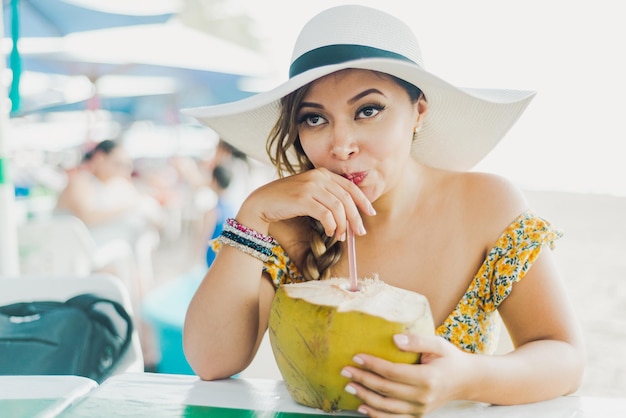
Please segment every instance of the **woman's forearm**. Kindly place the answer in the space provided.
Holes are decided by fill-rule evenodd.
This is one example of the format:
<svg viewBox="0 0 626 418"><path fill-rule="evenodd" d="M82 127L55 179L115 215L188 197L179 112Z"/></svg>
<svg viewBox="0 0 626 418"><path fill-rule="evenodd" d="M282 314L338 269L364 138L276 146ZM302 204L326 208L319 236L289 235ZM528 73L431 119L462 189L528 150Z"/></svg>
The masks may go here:
<svg viewBox="0 0 626 418"><path fill-rule="evenodd" d="M262 302L260 296L262 290L261 261L250 256L232 247L224 246L214 261L204 280L199 287L188 308L184 329L184 347L186 356L194 371L202 378L208 380L227 377L244 369L253 358L264 330L266 321L260 313ZM264 286L272 286L268 281Z"/></svg>
<svg viewBox="0 0 626 418"><path fill-rule="evenodd" d="M470 384L466 386L465 399L501 405L527 403L540 401L575 392L581 383L584 366L584 351L581 347L561 341L549 340L541 340L527 343L509 354L492 356L480 355L476 356L472 364L470 373L474 375L476 379L469 379Z"/></svg>

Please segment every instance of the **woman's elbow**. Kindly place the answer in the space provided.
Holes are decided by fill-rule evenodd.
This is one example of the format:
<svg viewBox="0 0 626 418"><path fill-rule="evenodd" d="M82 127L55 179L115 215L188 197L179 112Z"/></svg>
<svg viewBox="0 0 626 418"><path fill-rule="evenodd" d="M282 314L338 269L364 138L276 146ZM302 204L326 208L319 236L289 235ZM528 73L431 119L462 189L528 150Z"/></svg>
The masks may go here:
<svg viewBox="0 0 626 418"><path fill-rule="evenodd" d="M216 353L207 348L201 348L198 344L194 344L187 338L183 338L183 348L186 359L192 370L200 379L209 381L228 378L242 371L248 365L237 362L234 355L229 355L229 353Z"/></svg>
<svg viewBox="0 0 626 418"><path fill-rule="evenodd" d="M189 354L185 350L185 355L188 363L193 371L200 379L208 381L224 379L231 377L242 370L233 367L217 357L213 359L209 356L200 357Z"/></svg>
<svg viewBox="0 0 626 418"><path fill-rule="evenodd" d="M192 369L201 380L210 381L225 379L230 378L237 373L222 373L218 370L206 369L205 370L199 369L197 370L192 367Z"/></svg>
<svg viewBox="0 0 626 418"><path fill-rule="evenodd" d="M579 390L583 383L587 361L587 357L585 345L582 341L577 341L579 342L570 343L570 347L571 351L567 361L568 361L570 372L570 376L569 381L570 385L565 394L566 395L572 394Z"/></svg>

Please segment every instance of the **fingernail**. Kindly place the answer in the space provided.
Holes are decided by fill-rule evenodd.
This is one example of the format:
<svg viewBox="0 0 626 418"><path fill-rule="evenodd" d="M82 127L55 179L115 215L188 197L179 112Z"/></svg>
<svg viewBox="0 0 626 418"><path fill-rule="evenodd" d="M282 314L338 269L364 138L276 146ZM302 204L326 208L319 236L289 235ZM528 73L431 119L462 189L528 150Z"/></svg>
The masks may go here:
<svg viewBox="0 0 626 418"><path fill-rule="evenodd" d="M346 239L346 234L344 233L339 236L339 241L344 242Z"/></svg>
<svg viewBox="0 0 626 418"><path fill-rule="evenodd" d="M361 235L365 235L366 233L366 231L363 225L360 225L358 229L358 234Z"/></svg>
<svg viewBox="0 0 626 418"><path fill-rule="evenodd" d="M344 377L348 378L348 379L352 378L352 374L347 370L346 369L342 369L341 371L341 375Z"/></svg>
<svg viewBox="0 0 626 418"><path fill-rule="evenodd" d="M404 346L408 345L409 341L409 339L407 335L403 334L397 334L393 336L395 343L399 346Z"/></svg>
<svg viewBox="0 0 626 418"><path fill-rule="evenodd" d="M354 355L353 360L356 364L363 365L364 365L364 361L361 357L357 356L355 356Z"/></svg>
<svg viewBox="0 0 626 418"><path fill-rule="evenodd" d="M371 204L370 202L368 210L369 215L373 215L372 216L377 214L376 210L374 208Z"/></svg>
<svg viewBox="0 0 626 418"><path fill-rule="evenodd" d="M364 415L368 415L368 412L366 408L362 406L360 406L357 408L357 412L358 412Z"/></svg>
<svg viewBox="0 0 626 418"><path fill-rule="evenodd" d="M356 390L353 386L349 385L346 385L345 387L345 391L353 395L356 395L357 391Z"/></svg>

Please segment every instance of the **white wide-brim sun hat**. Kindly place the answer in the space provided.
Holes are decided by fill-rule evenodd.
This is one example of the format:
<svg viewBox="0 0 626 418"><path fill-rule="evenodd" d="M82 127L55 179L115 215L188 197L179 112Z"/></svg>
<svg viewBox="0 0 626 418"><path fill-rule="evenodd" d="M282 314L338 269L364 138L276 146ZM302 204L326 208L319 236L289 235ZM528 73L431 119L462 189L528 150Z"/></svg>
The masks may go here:
<svg viewBox="0 0 626 418"><path fill-rule="evenodd" d="M414 34L404 22L382 11L364 6L344 5L328 9L313 17L302 29L294 47L288 81L273 89L238 101L217 105L183 109L181 113L193 117L216 132L225 141L258 161L271 164L266 149L268 137L279 116L281 98L313 81L331 73L348 68L372 70L393 75L422 89L428 103L428 110L411 151L417 160L429 166L453 170L469 170L492 150L518 119L534 96L534 91L459 88L426 71L423 64L420 49Z"/></svg>

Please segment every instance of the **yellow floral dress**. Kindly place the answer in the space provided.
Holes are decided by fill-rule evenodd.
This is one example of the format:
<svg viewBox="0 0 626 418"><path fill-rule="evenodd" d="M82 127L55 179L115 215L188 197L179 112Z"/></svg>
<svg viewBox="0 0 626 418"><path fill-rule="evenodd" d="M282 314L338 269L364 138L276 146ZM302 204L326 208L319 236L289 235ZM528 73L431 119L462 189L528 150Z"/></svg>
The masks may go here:
<svg viewBox="0 0 626 418"><path fill-rule="evenodd" d="M498 342L501 323L497 308L510 293L514 283L521 280L538 256L544 246L554 247L554 241L562 236L562 232L555 230L548 221L537 216L529 210L518 216L504 231L487 255L464 295L454 310L436 330L436 334L446 339L466 352L492 354L495 350ZM273 256L264 264L263 271L269 274L276 288L282 284L306 281L281 246L277 245L273 249ZM219 251L220 244L214 241L213 249Z"/></svg>

